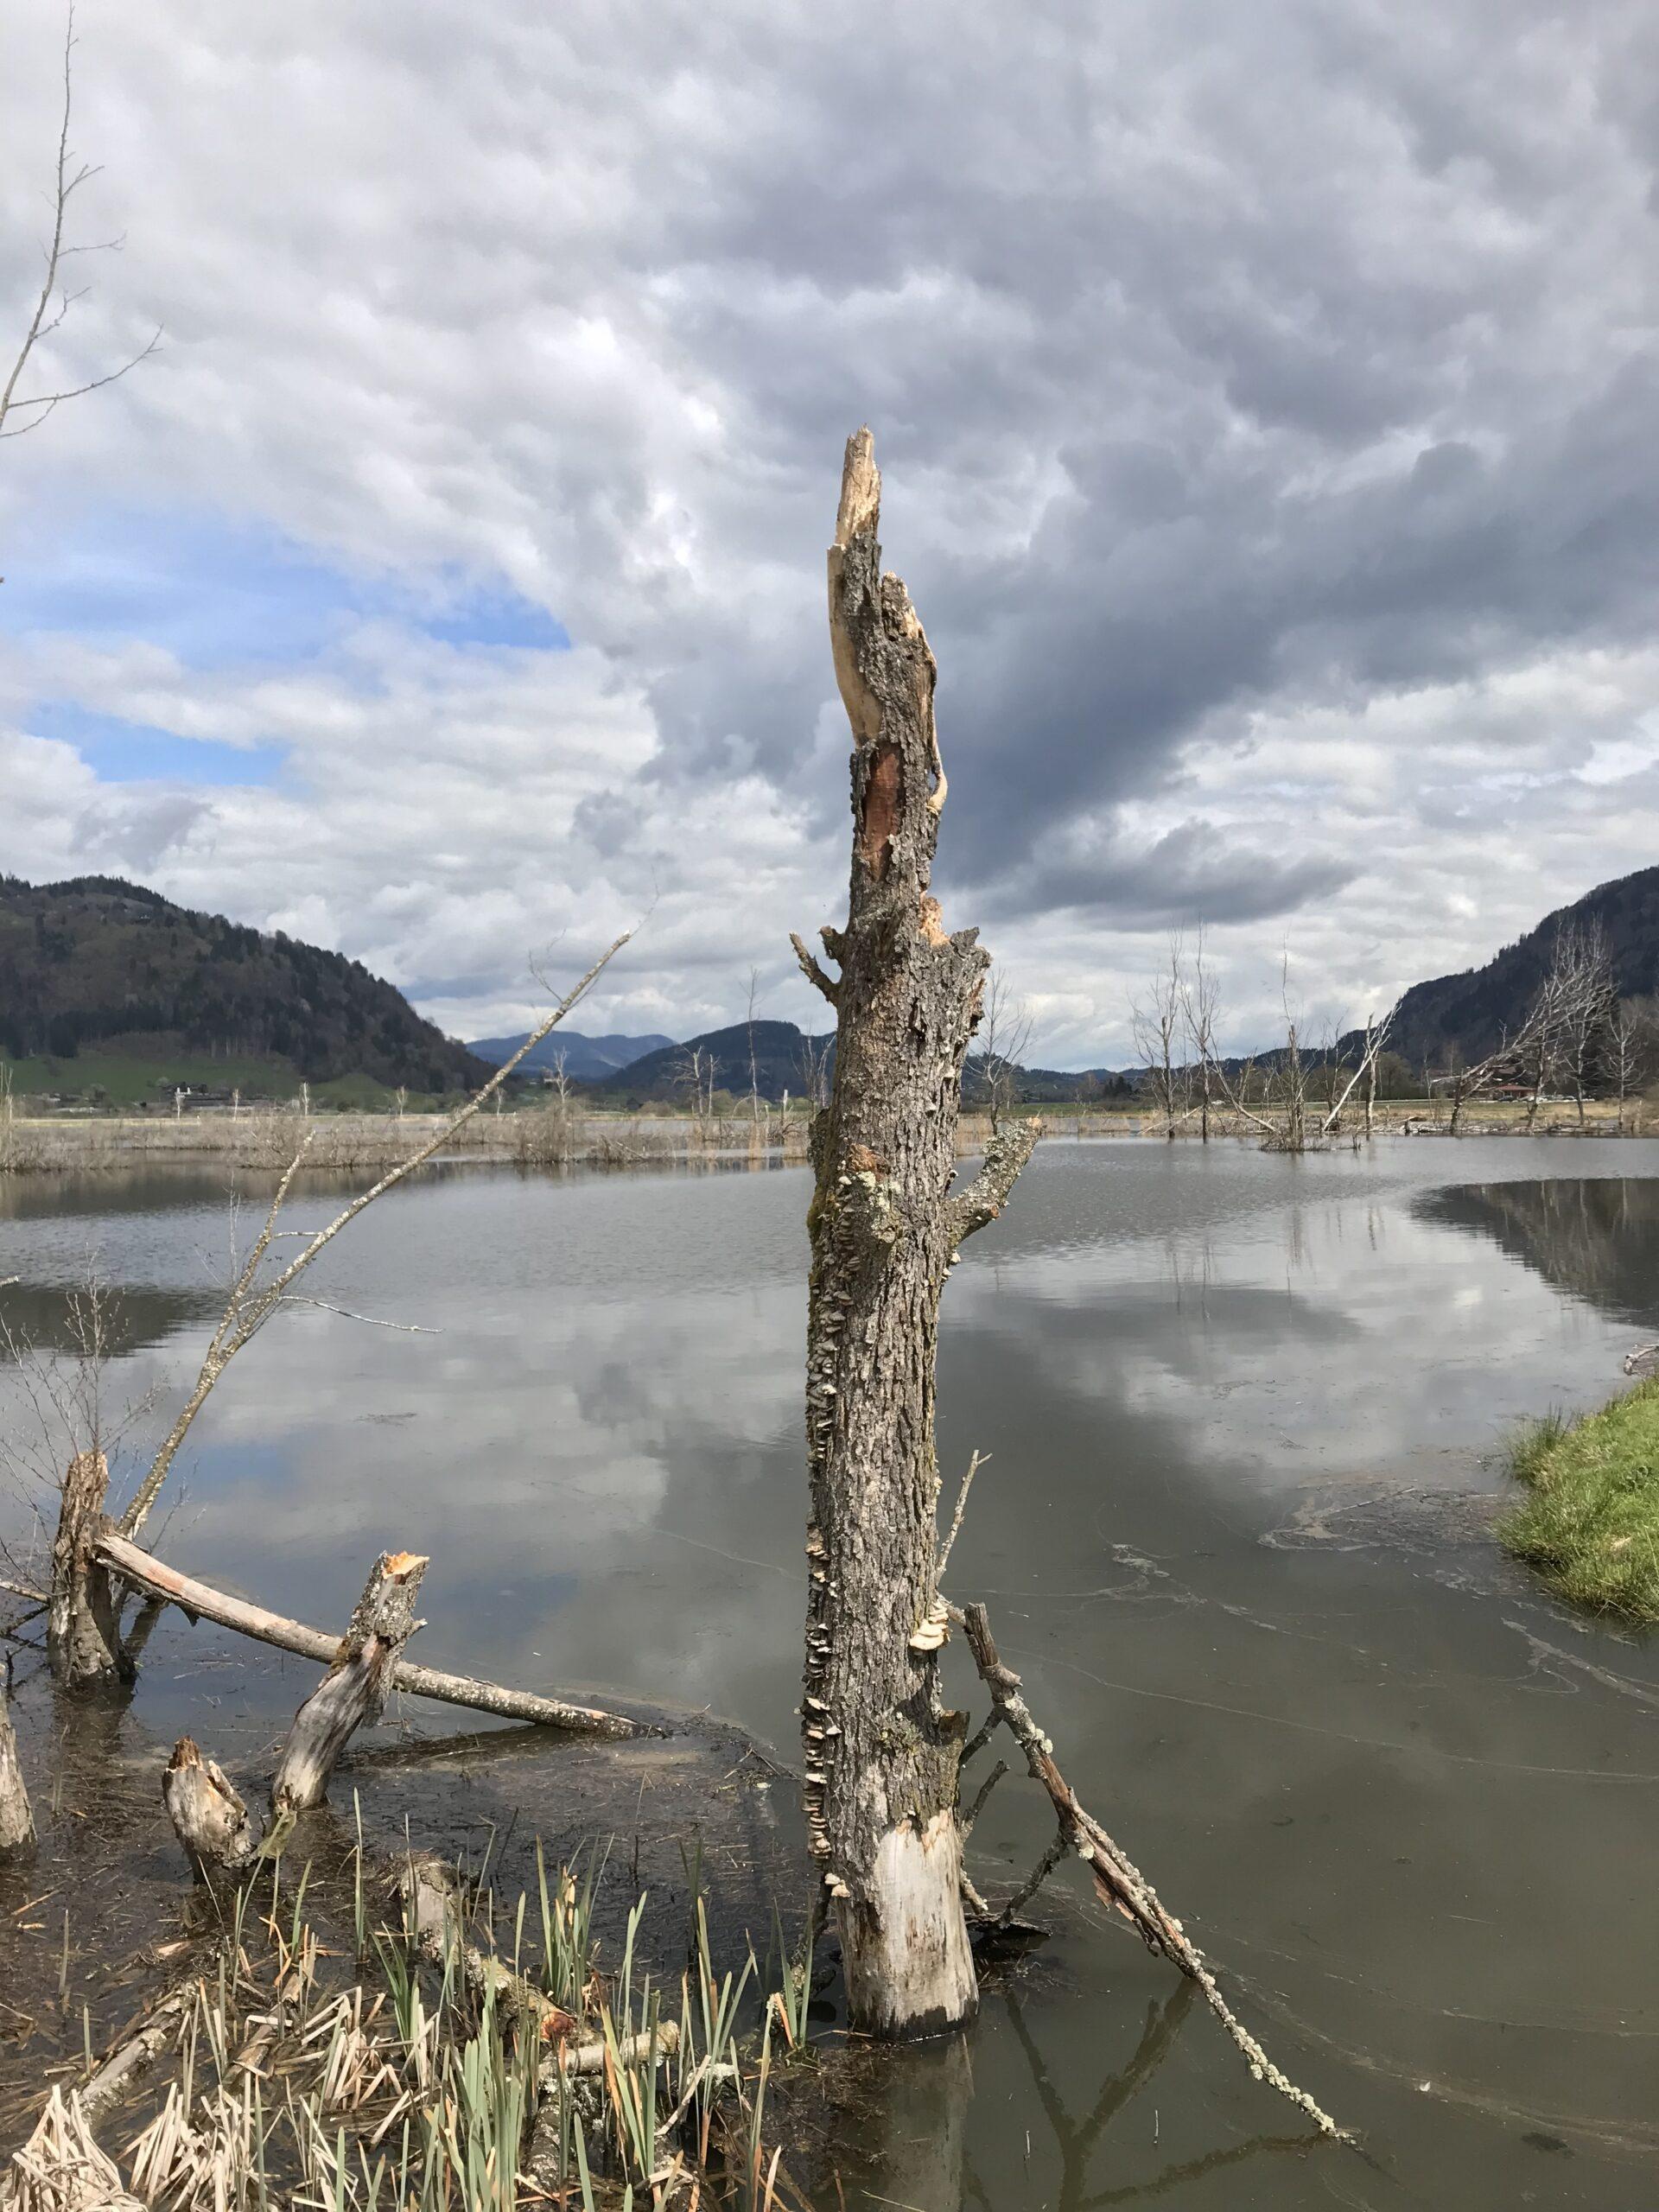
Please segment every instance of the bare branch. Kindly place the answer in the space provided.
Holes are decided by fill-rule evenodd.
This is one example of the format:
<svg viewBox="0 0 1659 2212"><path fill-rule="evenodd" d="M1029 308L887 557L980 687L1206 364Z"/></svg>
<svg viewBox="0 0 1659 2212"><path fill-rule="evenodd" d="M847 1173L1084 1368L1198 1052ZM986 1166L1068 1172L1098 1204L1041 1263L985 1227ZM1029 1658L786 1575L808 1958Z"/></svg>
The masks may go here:
<svg viewBox="0 0 1659 2212"><path fill-rule="evenodd" d="M832 1006L839 1007L840 995L838 984L830 978L798 934L791 932L790 939L804 976L824 997Z"/></svg>
<svg viewBox="0 0 1659 2212"><path fill-rule="evenodd" d="M186 1433L223 1370L277 1308L291 1284L336 1236L372 1204L425 1163L472 1119L524 1060L568 1014L634 932L625 931L475 1094L434 1134L319 1230L270 1283L255 1288L258 1268L276 1232L276 1218L312 1138L308 1131L281 1179L264 1227L232 1290L226 1311L209 1344L195 1386L119 1525L123 1535L135 1537L148 1516Z"/></svg>
<svg viewBox="0 0 1659 2212"><path fill-rule="evenodd" d="M949 1203L952 1246L957 1246L998 1217L1007 1202L1014 1182L1025 1166L1041 1133L1041 1120L1034 1118L1007 1125L994 1134L986 1149L981 1173L964 1191Z"/></svg>
<svg viewBox="0 0 1659 2212"><path fill-rule="evenodd" d="M159 327L144 347L118 368L62 391L19 397L16 386L40 341L60 327L73 302L85 293L61 294L55 313L51 308L62 263L73 255L117 249L119 240L76 245L67 243L65 234L70 201L79 187L99 173L96 166L83 164L72 171L68 140L73 100L73 54L75 43L73 0L67 11L62 69L62 98L57 151L51 235L44 249L45 270L41 287L18 351L0 391L0 439L20 436L41 425L60 405L118 381L157 350L162 334ZM33 410L33 420L9 429L5 427L10 413Z"/></svg>

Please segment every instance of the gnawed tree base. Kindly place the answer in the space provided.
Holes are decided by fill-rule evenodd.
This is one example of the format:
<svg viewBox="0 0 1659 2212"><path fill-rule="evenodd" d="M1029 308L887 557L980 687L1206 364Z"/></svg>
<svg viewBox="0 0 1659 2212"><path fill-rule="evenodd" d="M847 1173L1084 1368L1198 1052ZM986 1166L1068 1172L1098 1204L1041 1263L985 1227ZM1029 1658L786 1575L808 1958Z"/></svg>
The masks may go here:
<svg viewBox="0 0 1659 2212"><path fill-rule="evenodd" d="M278 1812L308 1810L323 1802L334 1764L356 1728L379 1719L390 1675L415 1628L414 1605L427 1559L411 1553L379 1556L325 1679L297 1712L272 1789L272 1803Z"/></svg>
<svg viewBox="0 0 1659 2212"><path fill-rule="evenodd" d="M96 1554L96 1541L102 1522L109 1482L107 1462L102 1452L80 1452L72 1460L63 1481L58 1529L53 1551L48 1620L48 1647L54 1675L67 1688L77 1690L131 1677L132 1669L122 1652L117 1605L108 1570Z"/></svg>
<svg viewBox="0 0 1659 2212"><path fill-rule="evenodd" d="M192 1738L186 1736L177 1741L162 1781L163 1801L175 1831L197 1872L208 1878L216 1873L235 1873L249 1866L258 1845L246 1803L213 1758L205 1758Z"/></svg>

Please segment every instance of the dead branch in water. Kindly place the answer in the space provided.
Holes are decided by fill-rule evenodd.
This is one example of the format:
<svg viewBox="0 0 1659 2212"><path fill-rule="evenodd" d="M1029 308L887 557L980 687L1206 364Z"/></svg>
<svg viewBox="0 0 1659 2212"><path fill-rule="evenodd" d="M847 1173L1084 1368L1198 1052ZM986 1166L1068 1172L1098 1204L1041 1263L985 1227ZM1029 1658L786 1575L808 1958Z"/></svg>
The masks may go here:
<svg viewBox="0 0 1659 2212"><path fill-rule="evenodd" d="M1087 1863L1101 1900L1127 1918L1150 1949L1167 1959L1193 1981L1258 2080L1264 2081L1303 2111L1325 2135L1351 2139L1309 2094L1289 2081L1231 2012L1200 1953L1128 1856L1079 1802L1053 1760L1052 1741L1037 1725L1021 1693L1020 1677L1001 1662L982 1603L965 1608L965 1633L979 1673L991 1695L996 1714L1020 1745L1030 1772L1046 1791L1057 1815L1057 1836L1039 1867L1000 1916L1004 1923L1071 1850Z"/></svg>
<svg viewBox="0 0 1659 2212"><path fill-rule="evenodd" d="M296 1655L332 1664L340 1649L340 1638L225 1593L168 1567L107 1526L96 1539L95 1554L114 1573L137 1589L175 1605L192 1618L200 1618ZM608 1711L434 1670L398 1658L389 1670L385 1687L497 1715L578 1732L617 1738L664 1732L657 1726Z"/></svg>
<svg viewBox="0 0 1659 2212"><path fill-rule="evenodd" d="M372 1204L425 1163L480 1110L524 1058L564 1019L633 934L625 931L472 1098L433 1134L340 1211L270 1282L259 1283L258 1274L276 1231L277 1219L311 1140L308 1131L282 1177L264 1223L232 1288L225 1311L210 1340L197 1381L120 1523L122 1535L136 1537L148 1516L186 1433L225 1368L285 1300L293 1283L333 1239Z"/></svg>

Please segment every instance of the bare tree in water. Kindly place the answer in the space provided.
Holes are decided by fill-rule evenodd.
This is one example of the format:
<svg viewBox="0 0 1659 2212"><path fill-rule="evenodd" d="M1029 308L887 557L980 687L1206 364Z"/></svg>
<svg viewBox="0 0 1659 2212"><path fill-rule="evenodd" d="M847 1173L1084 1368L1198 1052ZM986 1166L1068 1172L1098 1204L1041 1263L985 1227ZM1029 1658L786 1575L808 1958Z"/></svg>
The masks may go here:
<svg viewBox="0 0 1659 2212"><path fill-rule="evenodd" d="M993 969L983 994L980 1070L986 1089L993 1130L999 1129L1016 1103L1018 1081L1033 1033L1033 1019L1027 1004L1011 991L1003 976Z"/></svg>
<svg viewBox="0 0 1659 2212"><path fill-rule="evenodd" d="M1176 1049L1183 1033L1186 989L1183 967L1181 940L1178 932L1170 938L1166 964L1154 976L1145 996L1131 1002L1131 1033L1147 1085L1163 1119L1166 1136L1173 1141L1177 1120L1185 1103L1186 1070Z"/></svg>
<svg viewBox="0 0 1659 2212"><path fill-rule="evenodd" d="M839 1929L853 2026L884 2037L926 2033L964 2020L977 2005L963 1901L962 1842L956 1811L963 1720L941 1697L938 1659L950 1618L938 1584L935 1363L939 1296L963 1242L999 1213L1037 1137L1035 1122L1008 1123L992 1137L980 1176L951 1196L963 1063L980 1015L988 958L972 928L950 934L929 886L946 787L934 718L935 660L902 582L880 569L880 482L868 430L849 441L828 579L835 671L855 740L851 766L854 832L847 923L820 931L837 979L796 938L802 969L837 1011L837 1043L830 1102L813 1124L807 1385L810 1509L804 1720L808 1839Z"/></svg>

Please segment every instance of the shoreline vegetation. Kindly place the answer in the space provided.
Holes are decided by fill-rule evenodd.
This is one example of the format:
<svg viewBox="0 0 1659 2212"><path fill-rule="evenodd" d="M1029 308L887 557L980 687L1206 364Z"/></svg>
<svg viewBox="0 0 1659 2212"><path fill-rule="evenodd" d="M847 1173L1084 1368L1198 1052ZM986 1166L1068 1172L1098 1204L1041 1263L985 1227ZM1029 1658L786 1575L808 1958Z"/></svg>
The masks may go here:
<svg viewBox="0 0 1659 2212"><path fill-rule="evenodd" d="M297 1135L308 1130L307 1171L385 1166L442 1128L448 1116L438 1113L304 1110L297 1105L263 1105L167 1115L0 1112L0 1175L93 1172L158 1162L219 1160L242 1169L279 1173L293 1156ZM802 1101L784 1110L761 1101L758 1110L700 1116L691 1111L589 1111L533 1103L475 1117L463 1143L441 1155L449 1164L514 1164L530 1167L646 1167L758 1154L805 1163L812 1109ZM1376 1102L1374 1133L1389 1135L1630 1137L1653 1134L1659 1124L1648 1102L1591 1102L1582 1122L1570 1105L1529 1127L1523 1104L1490 1103L1476 1120L1465 1113L1454 1133L1448 1103L1439 1099ZM1043 1135L1084 1140L1128 1137L1190 1143L1205 1141L1195 1118L1170 1129L1162 1112L1148 1108L1021 1105L1020 1112L1040 1120ZM977 1156L994 1135L997 1120L987 1111L963 1112L957 1151ZM1210 1116L1209 1136L1249 1140L1261 1136L1251 1120L1216 1109ZM1363 1141L1358 1117L1351 1127L1338 1127L1319 1149L1342 1149Z"/></svg>
<svg viewBox="0 0 1659 2212"><path fill-rule="evenodd" d="M1659 1377L1648 1377L1597 1410L1572 1420L1555 1411L1526 1425L1510 1442L1508 1467L1526 1493L1497 1524L1499 1539L1511 1555L1534 1567L1556 1595L1578 1607L1619 1618L1643 1629L1659 1624Z"/></svg>

